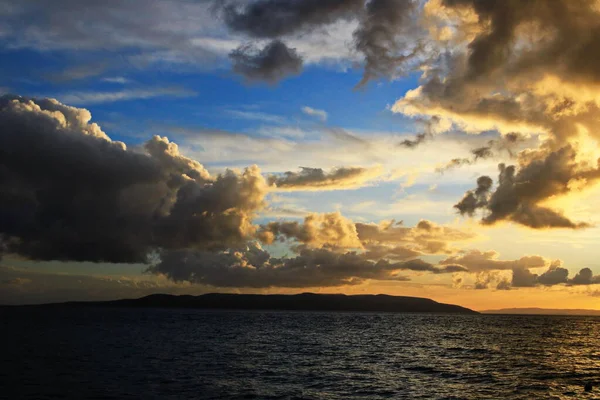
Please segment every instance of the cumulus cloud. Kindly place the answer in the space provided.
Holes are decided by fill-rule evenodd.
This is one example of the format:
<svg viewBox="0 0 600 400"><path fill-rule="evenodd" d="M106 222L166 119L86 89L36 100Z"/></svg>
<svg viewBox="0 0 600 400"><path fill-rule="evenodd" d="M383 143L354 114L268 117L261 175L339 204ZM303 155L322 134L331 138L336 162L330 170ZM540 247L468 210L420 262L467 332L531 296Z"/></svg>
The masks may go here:
<svg viewBox="0 0 600 400"><path fill-rule="evenodd" d="M159 264L150 267L149 272L163 274L176 281L186 281L220 287L241 287L252 288L285 287L295 288L306 287L325 287L362 284L365 280L407 281L408 277L399 274L400 271L409 271L438 273L453 273L463 269L453 266L447 266L440 268L419 259L396 262L391 262L386 260L370 261L362 254L354 252L339 253L328 249L302 249L297 256L289 258L273 258L258 246L254 244L241 250L213 253L197 251L173 251L163 256Z"/></svg>
<svg viewBox="0 0 600 400"><path fill-rule="evenodd" d="M270 83L276 82L286 77L299 74L302 70L302 59L294 49L288 47L282 42L278 40L274 40L260 50L250 44L242 45L229 54L233 64L233 71L241 75L249 81L262 81Z"/></svg>
<svg viewBox="0 0 600 400"><path fill-rule="evenodd" d="M53 99L31 99L15 96L5 96L0 99L0 120L4 128L0 135L0 233L3 251L37 260L59 260L133 263L158 259L147 271L172 279L222 287L298 287L350 285L373 279L402 281L409 279L398 272L445 274L466 271L464 267L456 265L437 266L408 255L444 251L443 240L460 239L466 236L424 220L410 231L402 234L379 225L369 236L362 227L337 213L308 215L302 223L285 221L273 222L257 228L252 221L266 206L265 198L270 186L255 166L239 171L229 170L219 175L211 175L200 163L181 154L177 145L164 137L156 136L138 147L129 148L123 143L111 140L92 119L88 110L67 106ZM256 237L267 243L282 239L288 240L298 255L276 259L257 245ZM391 239L395 235L404 237L397 244ZM374 260L375 250L382 254ZM389 237L376 239L377 234Z"/></svg>
<svg viewBox="0 0 600 400"><path fill-rule="evenodd" d="M596 159L582 160L583 146L573 145L583 134L597 139L597 120L600 115L598 96L600 76L592 67L600 60L589 50L598 43L596 32L600 32L600 10L594 0L546 2L542 0L529 2L462 0L429 0L422 7L421 22L427 28L423 39L432 55L422 69L422 85L408 92L393 105L392 110L412 117L425 118L434 117L446 122L447 130L457 129L474 134L494 130L503 134L540 135L543 141L534 158L528 153L520 154L518 167L502 165L498 187L487 202L469 192L457 207L462 214L473 215L474 208L484 211L483 223L492 224L503 219L534 228L580 228L588 225L584 222L574 221L560 212L541 205L545 200L572 192L569 183L581 179L591 185L597 178ZM456 158L441 170L469 164L489 156L492 149L481 148L470 158Z"/></svg>
<svg viewBox="0 0 600 400"><path fill-rule="evenodd" d="M592 272L589 268L582 268L573 278L569 278L569 270L563 267L561 262L557 260L550 265L547 270L540 274L533 273L525 266L520 265L513 268L511 281L504 279L498 283L498 289L506 289L524 287L546 286L565 285L571 286L580 285L589 285L600 284L600 276L594 276Z"/></svg>
<svg viewBox="0 0 600 400"><path fill-rule="evenodd" d="M442 226L426 220L421 220L415 227L405 227L402 223L393 220L389 221L383 221L378 224L355 223L359 239L366 245L382 245L394 247L400 245L417 252L428 254L447 254L456 251L451 247L452 243L470 240L476 236L473 233L445 226Z"/></svg>
<svg viewBox="0 0 600 400"><path fill-rule="evenodd" d="M268 186L257 167L250 167L242 172L231 171L212 177L201 164L180 154L177 145L157 135L138 149L128 149L123 143L111 140L96 123L90 123L91 115L87 110L64 105L53 99L31 99L6 95L0 99L0 118L3 128L0 133L0 230L5 251L40 260L62 260L128 262L145 261L148 253L158 248L221 248L242 243L254 234L252 218L263 206Z"/></svg>
<svg viewBox="0 0 600 400"><path fill-rule="evenodd" d="M478 187L473 191L468 191L461 201L455 205L461 214L473 215L478 208L484 211L483 224L493 224L502 220L508 220L534 228L579 228L589 226L584 222L574 222L559 212L538 204L551 197L567 194L573 190L572 182L579 180L591 182L600 178L600 170L595 166L591 167L577 163L577 153L572 146L567 146L539 158L529 159L523 162L519 170L514 166L499 165L500 172L498 180L498 186L494 192L490 192L492 179L486 176L478 178Z"/></svg>
<svg viewBox="0 0 600 400"><path fill-rule="evenodd" d="M527 268L518 267L518 268L513 269L513 273L511 285L513 287L534 287L537 283L538 275L533 273Z"/></svg>
<svg viewBox="0 0 600 400"><path fill-rule="evenodd" d="M351 248L362 249L362 244L358 237L356 227L353 222L343 216L338 212L333 213L317 214L310 214L305 217L303 223L295 221L272 222L262 226L258 233L258 237L265 243L270 244L279 239L291 239L310 247L319 248L324 247Z"/></svg>
<svg viewBox="0 0 600 400"><path fill-rule="evenodd" d="M301 167L300 172L286 172L281 176L271 175L268 180L270 185L274 185L277 190L288 191L319 191L328 190L355 189L361 187L380 176L383 172L381 167L363 168L365 167L345 167L335 168L327 172L320 168L315 168Z"/></svg>
<svg viewBox="0 0 600 400"><path fill-rule="evenodd" d="M600 284L600 276L598 275L594 276L590 268L583 268L571 279L567 282L572 285L581 285Z"/></svg>
<svg viewBox="0 0 600 400"><path fill-rule="evenodd" d="M326 121L328 117L328 113L326 111L318 109L313 108L308 106L304 106L302 109L302 112L307 115L313 117L317 118L324 122Z"/></svg>

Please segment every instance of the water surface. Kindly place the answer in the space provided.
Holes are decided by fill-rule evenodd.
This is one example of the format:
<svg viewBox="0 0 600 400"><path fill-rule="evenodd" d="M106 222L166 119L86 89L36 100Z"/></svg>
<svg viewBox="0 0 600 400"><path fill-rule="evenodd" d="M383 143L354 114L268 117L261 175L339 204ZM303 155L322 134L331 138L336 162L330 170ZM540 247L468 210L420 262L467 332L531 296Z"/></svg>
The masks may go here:
<svg viewBox="0 0 600 400"><path fill-rule="evenodd" d="M590 317L396 314L350 313L214 311L193 310L92 308L86 309L0 309L3 349L0 359L0 397L11 399L298 399L529 399L600 398L600 387L590 394L582 392L586 381L600 382L600 318Z"/></svg>

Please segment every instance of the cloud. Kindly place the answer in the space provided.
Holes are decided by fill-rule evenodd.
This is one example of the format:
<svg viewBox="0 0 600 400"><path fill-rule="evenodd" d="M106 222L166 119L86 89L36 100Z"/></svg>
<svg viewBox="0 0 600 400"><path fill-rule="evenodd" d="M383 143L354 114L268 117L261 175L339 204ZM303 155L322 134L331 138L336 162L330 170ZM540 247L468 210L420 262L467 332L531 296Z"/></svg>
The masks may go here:
<svg viewBox="0 0 600 400"><path fill-rule="evenodd" d="M598 275L594 276L592 271L588 268L583 268L571 279L567 282L572 285L583 285L600 284L600 276Z"/></svg>
<svg viewBox="0 0 600 400"><path fill-rule="evenodd" d="M588 149L574 145L584 134L597 140L597 120L600 115L598 92L600 88L600 74L590 67L600 61L590 49L599 43L595 32L600 32L600 12L595 1L533 1L529 3L468 0L429 0L422 9L421 22L426 29L421 39L431 56L421 68L421 86L408 91L391 109L410 117L435 118L444 121L448 131L457 129L476 134L492 130L505 134L539 135L543 142L533 157L531 151L520 152L518 167L500 165L501 172L497 190L491 194L488 202L474 201L472 192L467 193L463 202L458 204L460 213L473 214L465 200L484 212L483 223L488 224L506 220L534 228L580 228L588 226L544 205L547 200L574 192L569 182L586 179L589 187L597 178L597 155L583 162L582 157ZM470 164L490 154L483 149L483 153L474 154L471 158L457 158L441 169ZM423 136L413 143L419 144Z"/></svg>
<svg viewBox="0 0 600 400"><path fill-rule="evenodd" d="M160 263L149 268L150 272L164 275L177 282L185 281L219 287L259 288L280 287L294 288L313 287L328 287L363 284L366 280L407 281L408 277L399 274L400 271L431 272L429 273L454 273L461 268L449 267L437 268L431 264L418 259L392 263L386 260L372 261L366 259L363 255L354 252L340 253L325 249L302 249L297 256L289 258L273 258L257 245L249 245L247 248L218 253L211 253L196 251L173 251L163 256Z"/></svg>
<svg viewBox="0 0 600 400"><path fill-rule="evenodd" d="M28 284L32 282L31 279L25 278L17 277L15 278L2 280L0 283L4 284L5 285L9 285L20 286Z"/></svg>
<svg viewBox="0 0 600 400"><path fill-rule="evenodd" d="M392 221L383 221L378 224L374 224L356 223L356 228L359 238L365 246L374 244L378 245L395 246L400 245L421 253L428 254L447 254L456 251L451 247L451 243L470 240L476 236L472 233L463 231L450 227L438 225L430 221L422 220L414 227L404 227L401 222Z"/></svg>
<svg viewBox="0 0 600 400"><path fill-rule="evenodd" d="M234 72L241 75L248 81L262 81L270 83L274 83L283 79L289 76L298 75L302 70L302 59L297 53L295 49L288 48L284 43L278 40L274 40L260 50L251 45L243 45L230 53Z"/></svg>
<svg viewBox="0 0 600 400"><path fill-rule="evenodd" d="M415 69L422 61L417 57L423 54L423 45L418 38L422 35L420 26L416 23L418 6L417 1L405 0L371 0L366 3L366 9L360 20L360 24L354 35L356 49L364 55L365 61L363 78L358 86L362 86L372 79L394 77L405 74Z"/></svg>
<svg viewBox="0 0 600 400"><path fill-rule="evenodd" d="M130 149L123 143L111 140L92 119L88 110L67 106L52 99L31 99L15 96L3 96L0 101L0 121L4 128L0 136L0 153L2 160L0 195L0 233L4 252L35 260L146 263L158 259L147 271L175 280L222 287L298 287L351 285L371 279L401 281L409 279L398 272L445 274L466 270L458 265L436 266L420 259L401 256L400 246L424 253L444 250L440 240L462 235L423 220L397 244L387 238L379 243L374 237L363 238L365 229L337 213L308 215L302 224L283 221L256 227L252 221L266 206L265 197L270 188L257 167L249 167L242 172L229 170L219 175L211 175L200 163L181 154L177 145L166 138L155 136L141 145ZM267 242L282 238L288 240L298 255L275 259L254 242L257 237ZM379 260L372 260L374 245L390 247ZM364 242L371 250L363 248Z"/></svg>
<svg viewBox="0 0 600 400"><path fill-rule="evenodd" d="M118 84L122 84L123 85L128 83L131 82L130 80L124 77L120 76L115 76L113 77L106 77L102 79L102 81L110 83Z"/></svg>
<svg viewBox="0 0 600 400"><path fill-rule="evenodd" d="M296 0L284 2L275 0L258 0L240 7L236 2L225 2L219 8L226 25L234 32L243 33L253 38L262 39L291 39L318 30L322 36L327 36L327 28L340 21L357 21L358 25L352 36L354 49L364 57L365 71L359 86L363 85L371 79L383 77L393 77L415 69L420 63L417 56L422 54L423 47L416 38L422 30L416 22L417 2L406 0L371 0L366 3L362 0Z"/></svg>
<svg viewBox="0 0 600 400"><path fill-rule="evenodd" d="M513 275L511 285L513 287L533 287L537 285L538 275L531 272L526 268L521 267L513 269Z"/></svg>
<svg viewBox="0 0 600 400"><path fill-rule="evenodd" d="M227 26L234 31L245 33L255 38L270 39L308 30L332 23L341 18L353 18L355 13L359 12L362 8L363 0L293 0L289 1L267 0L260 0L245 4L242 8L232 2L222 2L221 7L223 17Z"/></svg>
<svg viewBox="0 0 600 400"><path fill-rule="evenodd" d="M317 118L324 122L326 121L328 117L328 113L324 110L316 109L306 106L302 107L302 112L307 115L313 117Z"/></svg>
<svg viewBox="0 0 600 400"><path fill-rule="evenodd" d="M319 214L310 214L305 217L303 223L295 221L271 222L261 227L258 233L258 237L265 243L270 244L279 239L291 239L298 242L313 248L329 247L342 248L349 248L362 249L362 244L359 239L354 223L341 215L338 211L333 213Z"/></svg>
<svg viewBox="0 0 600 400"><path fill-rule="evenodd" d="M566 268L562 268L559 264L554 264L549 267L549 269L540 275L537 279L538 283L542 285L550 286L568 282L568 276L569 272Z"/></svg>
<svg viewBox="0 0 600 400"><path fill-rule="evenodd" d="M162 274L177 282L185 281L219 287L259 288L278 287L298 288L307 287L327 287L360 284L369 279L398 281L405 281L409 279L397 273L416 265L420 267L422 262L390 263L385 261L373 262L366 260L358 253L338 253L325 249L303 249L297 256L290 258L271 258L267 252L256 246L251 246L244 250L215 253L192 251L180 251L170 252L163 257L160 263L150 268L150 272Z"/></svg>
<svg viewBox="0 0 600 400"><path fill-rule="evenodd" d="M338 140L338 141L345 142L351 145L359 145L363 147L370 147L369 141L359 136L352 133L345 129L338 127L331 127L324 130L334 138Z"/></svg>
<svg viewBox="0 0 600 400"><path fill-rule="evenodd" d="M356 167L342 167L333 169L327 172L320 168L313 168L301 167L300 172L286 172L281 176L271 175L268 180L270 185L274 185L278 191L314 191L337 190L356 189L361 187L374 180L382 175L382 168L378 166L370 168Z"/></svg>
<svg viewBox="0 0 600 400"><path fill-rule="evenodd" d="M479 272L475 274L475 282L473 287L475 290L479 290L488 289L492 283L492 282L498 278L497 273L491 272Z"/></svg>
<svg viewBox="0 0 600 400"><path fill-rule="evenodd" d="M372 260L376 260L384 258L392 260L404 260L417 258L419 256L423 255L423 253L419 251L403 246L388 246L376 244L368 244L364 246L366 247L365 258Z"/></svg>
<svg viewBox="0 0 600 400"><path fill-rule="evenodd" d="M394 221L384 221L379 224L372 224L356 223L344 217L338 212L321 214L313 213L306 216L303 222L293 221L275 221L261 226L258 232L258 237L265 243L270 244L277 240L292 240L307 246L315 248L342 248L365 249L365 257L372 260L384 258L401 260L406 259L412 259L419 255L445 253L451 250L447 247L450 242L467 240L473 238L471 234L454 229L437 225L429 221L422 220L414 227L405 227Z"/></svg>
<svg viewBox="0 0 600 400"><path fill-rule="evenodd" d="M520 266L513 269L513 275L511 285L513 287L532 287L540 285L550 286L568 283L568 277L569 271L558 264L552 264L545 272L540 275L534 274L528 269Z"/></svg>
<svg viewBox="0 0 600 400"><path fill-rule="evenodd" d="M504 280L498 283L498 289L506 289L524 287L546 286L565 285L571 286L582 285L589 285L600 284L600 276L593 276L592 271L588 268L581 269L573 278L569 278L569 271L561 266L561 262L557 260L550 265L546 271L539 275L531 272L529 269L523 266L515 266L512 271L512 281Z"/></svg>
<svg viewBox="0 0 600 400"><path fill-rule="evenodd" d="M74 92L62 94L56 96L63 102L76 105L89 105L114 102L123 101L127 101L160 97L186 97L197 96L196 92L187 89L177 88L158 88L154 89L135 89L107 92Z"/></svg>
<svg viewBox="0 0 600 400"><path fill-rule="evenodd" d="M477 147L470 150L471 157L467 158L455 158L443 166L436 168L436 172L443 173L451 169L467 165L475 164L478 160L483 160L494 157L502 151L506 151L511 158L514 156L513 148L516 144L525 140L525 138L520 133L509 133L496 140L491 140L484 146Z"/></svg>
<svg viewBox="0 0 600 400"><path fill-rule="evenodd" d="M256 111L232 110L226 110L227 114L235 118L247 120L252 120L265 122L269 123L280 124L284 124L286 121L285 117L278 115L272 114Z"/></svg>
<svg viewBox="0 0 600 400"><path fill-rule="evenodd" d="M531 256L525 256L515 260L499 260L499 254L494 251L483 252L478 250L462 251L460 254L449 257L444 260L440 261L440 265L460 265L472 272L480 272L502 270L538 268L546 266L548 264L547 260L542 257L537 255Z"/></svg>
<svg viewBox="0 0 600 400"><path fill-rule="evenodd" d="M263 206L268 187L258 168L254 165L242 172L230 171L212 177L201 164L180 154L177 145L157 135L138 148L129 149L121 142L112 141L95 123L90 123L91 115L87 110L64 105L53 99L31 99L14 96L3 96L0 100L0 157L2 164L0 171L0 233L6 251L37 260L66 260L120 262L144 262L149 253L161 249L193 248L210 249L242 244L254 234L253 217Z"/></svg>
<svg viewBox="0 0 600 400"><path fill-rule="evenodd" d="M69 67L58 73L54 73L49 75L51 80L59 83L64 82L87 79L88 78L98 76L103 74L107 70L108 66L104 61L99 63L87 64Z"/></svg>
<svg viewBox="0 0 600 400"><path fill-rule="evenodd" d="M188 283L176 283L163 276L157 275L134 276L110 275L106 276L100 275L69 274L45 272L36 272L25 269L0 266L0 304L4 305L15 304L34 304L73 301L83 301L112 300L122 298L133 298L142 297L156 292L176 294L198 294L206 292L206 288L199 285L194 287Z"/></svg>
<svg viewBox="0 0 600 400"><path fill-rule="evenodd" d="M517 170L515 166L507 166L500 164L499 184L494 192L490 192L491 186L491 178L483 176L478 179L478 187L473 191L467 192L461 201L455 205L461 214L473 215L478 208L485 212L482 223L487 224L493 224L502 220L508 220L537 229L546 228L580 228L589 226L584 222L574 222L557 211L538 205L543 201L555 196L563 195L573 191L572 182L580 180L590 183L600 177L600 169L577 163L577 154L573 146L567 146L538 158L523 161L521 168Z"/></svg>

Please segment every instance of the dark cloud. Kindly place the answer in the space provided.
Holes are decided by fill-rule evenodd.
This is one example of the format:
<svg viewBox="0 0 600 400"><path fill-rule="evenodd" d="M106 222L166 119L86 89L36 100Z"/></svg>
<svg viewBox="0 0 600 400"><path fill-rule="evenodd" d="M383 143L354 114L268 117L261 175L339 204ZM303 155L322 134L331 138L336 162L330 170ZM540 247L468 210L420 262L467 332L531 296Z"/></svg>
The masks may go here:
<svg viewBox="0 0 600 400"><path fill-rule="evenodd" d="M513 273L512 282L500 282L506 288L514 287L554 286L563 284L572 286L575 285L587 285L600 284L600 276L594 276L592 272L589 268L583 268L572 278L568 278L569 272L566 268L561 267L561 263L558 261L551 264L548 269L540 275L533 273L527 268L520 266L514 268Z"/></svg>
<svg viewBox="0 0 600 400"><path fill-rule="evenodd" d="M496 156L503 151L506 151L511 158L514 157L514 146L525 139L520 133L508 133L500 138L500 139L488 141L487 145L475 148L470 151L472 156L468 158L457 158L453 159L444 166L436 168L436 172L443 173L452 169L467 165L473 165L478 161L488 159Z"/></svg>
<svg viewBox="0 0 600 400"><path fill-rule="evenodd" d="M280 39L287 36L303 34L321 28L326 35L326 26L340 20L358 20L359 25L353 35L355 49L365 57L363 80L359 83L360 87L372 79L394 77L416 69L422 62L419 56L423 56L424 44L417 40L417 36L422 35L422 30L417 23L418 2L409 0L370 0L366 2L362 0L259 0L241 5L236 2L223 3L219 8L226 24L232 30L254 38L267 39Z"/></svg>
<svg viewBox="0 0 600 400"><path fill-rule="evenodd" d="M421 36L421 29L416 22L418 6L417 1L405 0L369 0L366 4L366 10L361 19L359 28L354 32L355 45L357 50L365 56L364 74L359 86L363 85L372 79L393 77L404 74L415 69L421 62L418 57L424 50L424 44L417 39Z"/></svg>
<svg viewBox="0 0 600 400"><path fill-rule="evenodd" d="M589 226L582 222L574 222L556 211L537 204L553 196L563 195L572 191L571 182L580 179L587 181L597 180L600 176L600 172L597 168L588 166L585 170L576 160L577 153L573 147L566 146L543 157L525 161L519 170L514 166L499 165L500 172L498 182L498 186L494 192L490 193L491 181L490 177L482 177L478 179L478 186L476 190L467 192L464 198L455 206L461 214L473 215L477 209L482 209L486 213L481 221L485 224L493 224L502 220L510 220L534 228L579 228Z"/></svg>
<svg viewBox="0 0 600 400"><path fill-rule="evenodd" d="M274 40L268 44L262 49L258 49L252 45L243 45L229 54L233 64L232 68L234 72L241 75L249 81L262 81L272 83L276 82L286 77L299 74L302 70L303 59L298 55L295 49L288 48L284 43L278 40Z"/></svg>
<svg viewBox="0 0 600 400"><path fill-rule="evenodd" d="M499 254L493 251L482 252L478 250L469 250L450 257L444 260L440 261L440 265L459 265L464 267L471 272L485 272L501 270L524 269L543 267L547 265L546 260L542 257L537 255L531 256L525 256L515 260L498 260Z"/></svg>
<svg viewBox="0 0 600 400"><path fill-rule="evenodd" d="M243 250L215 253L187 251L173 251L163 256L160 263L151 267L149 271L156 274L163 274L175 281L186 281L220 287L244 287L249 288L286 287L294 288L309 287L325 287L360 284L369 279L399 281L410 280L406 277L398 274L401 271L429 272L438 274L462 271L461 267L451 266L440 268L419 259L392 263L386 260L370 261L361 254L353 252L340 253L325 249L302 249L296 257L288 258L271 258L269 254L254 244Z"/></svg>
<svg viewBox="0 0 600 400"><path fill-rule="evenodd" d="M320 168L313 168L301 167L299 172L285 172L282 177L273 175L269 177L268 181L270 185L274 185L278 190L333 190L358 188L377 178L382 172L381 168L376 167L372 168L354 167L342 167L333 169L327 172Z"/></svg>
<svg viewBox="0 0 600 400"><path fill-rule="evenodd" d="M256 38L275 38L315 28L332 23L341 18L351 19L362 9L364 0L259 0L242 5L232 2L222 2L221 7L222 15L227 26L234 31L244 33Z"/></svg>
<svg viewBox="0 0 600 400"><path fill-rule="evenodd" d="M467 192L461 201L454 206L462 215L466 215L473 216L476 210L486 206L488 203L489 193L494 181L490 177L482 176L477 179L477 188Z"/></svg>
<svg viewBox="0 0 600 400"><path fill-rule="evenodd" d="M600 63L600 57L592 50L600 46L600 11L595 0L558 0L554 1L536 0L523 2L516 0L443 0L444 5L454 8L469 8L477 14L480 24L489 27L477 34L469 44L468 79L476 79L482 76L489 77L500 70L508 74L534 70L554 73L567 76L570 80L577 77L590 80L598 80L600 74L593 66ZM517 45L519 30L528 24L536 24L538 29L534 34L553 33L544 40L537 41L536 46L520 48L516 55L512 51Z"/></svg>
<svg viewBox="0 0 600 400"><path fill-rule="evenodd" d="M574 285L583 285L600 284L600 275L594 276L592 271L588 268L583 268L571 279L568 282L569 284Z"/></svg>
<svg viewBox="0 0 600 400"><path fill-rule="evenodd" d="M123 143L113 141L94 123L89 123L91 116L87 110L66 106L52 99L30 99L5 95L0 100L0 121L3 127L0 131L0 232L6 252L19 254L32 259L122 262L145 262L148 253L158 248L221 248L242 243L254 233L251 221L254 213L263 207L267 186L257 167L250 167L243 174L231 171L212 177L200 163L180 155L177 145L156 135L139 149L127 149Z"/></svg>
<svg viewBox="0 0 600 400"><path fill-rule="evenodd" d="M408 148L415 148L425 141L430 137L427 133L420 133L415 136L415 139L406 139L399 143L400 146Z"/></svg>
<svg viewBox="0 0 600 400"><path fill-rule="evenodd" d="M513 274L511 284L512 287L533 287L537 285L538 281L538 275L533 273L528 269L523 267L518 267L513 269Z"/></svg>
<svg viewBox="0 0 600 400"><path fill-rule="evenodd" d="M416 134L414 139L406 139L400 142L399 145L406 148L413 149L417 147L423 143L429 140L434 136L436 129L440 122L440 118L433 116L429 118L416 118L414 122L416 126L423 131L417 134Z"/></svg>
<svg viewBox="0 0 600 400"><path fill-rule="evenodd" d="M502 166L497 190L490 194L489 202L479 202L470 193L458 206L472 205L485 211L483 222L489 225L504 219L534 228L581 228L587 226L540 204L549 199L572 192L568 183L579 179L591 181L596 179L595 160L581 161L584 146L573 144L582 135L598 138L597 124L600 108L595 94L600 83L600 74L594 66L600 63L599 55L591 49L600 44L600 10L594 0L521 1L487 0L444 0L425 4L423 18L429 32L429 40L442 50L440 58L431 59L422 77L422 86L409 92L391 108L412 117L437 117L452 123L453 128L475 133L496 130L502 133L541 134L542 142L535 157L521 158L518 167ZM477 157L490 155L483 149L472 158L451 160L449 167L473 163ZM465 214L471 214L472 207L458 208Z"/></svg>
<svg viewBox="0 0 600 400"><path fill-rule="evenodd" d="M549 286L557 285L563 283L567 283L568 279L569 271L565 268L561 268L560 264L556 265L552 264L548 270L543 273L537 278L537 282L542 285Z"/></svg>
<svg viewBox="0 0 600 400"><path fill-rule="evenodd" d="M366 260L357 253L338 253L325 249L303 249L297 257L280 259L272 258L260 248L252 246L245 250L216 253L185 251L170 252L162 257L161 263L150 268L150 272L163 274L175 281L187 281L219 287L248 287L255 288L278 287L325 287L360 284L367 279L390 280L403 281L408 279L395 273L411 266L413 262L393 264L384 261L374 262Z"/></svg>
<svg viewBox="0 0 600 400"><path fill-rule="evenodd" d="M118 276L85 275L69 274L35 272L30 270L0 266L0 304L4 305L15 304L34 304L73 301L113 300L123 298L137 298L155 293L186 294L199 294L207 291L202 286L192 287L188 284L181 285L157 276Z"/></svg>

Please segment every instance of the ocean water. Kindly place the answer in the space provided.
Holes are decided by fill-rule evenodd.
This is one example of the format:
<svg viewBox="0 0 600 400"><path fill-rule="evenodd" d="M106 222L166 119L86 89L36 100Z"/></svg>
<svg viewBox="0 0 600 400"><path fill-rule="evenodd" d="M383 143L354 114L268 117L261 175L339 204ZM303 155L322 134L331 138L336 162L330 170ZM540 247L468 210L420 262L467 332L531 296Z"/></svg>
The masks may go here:
<svg viewBox="0 0 600 400"><path fill-rule="evenodd" d="M575 399L600 398L600 386L585 394L582 386L589 381L600 384L600 319L592 317L393 314L293 312L253 312L189 310L89 308L84 309L0 309L0 398L13 399L407 399Z"/></svg>

